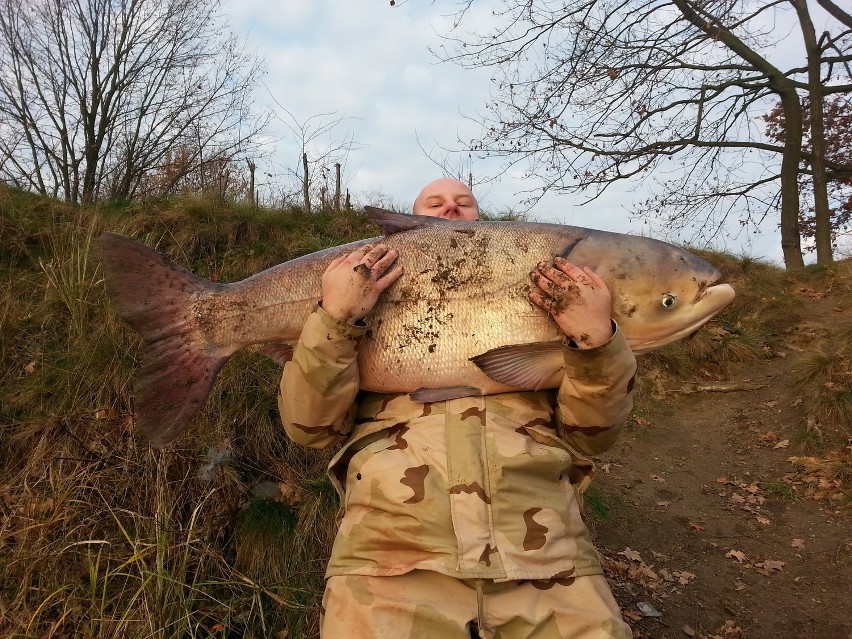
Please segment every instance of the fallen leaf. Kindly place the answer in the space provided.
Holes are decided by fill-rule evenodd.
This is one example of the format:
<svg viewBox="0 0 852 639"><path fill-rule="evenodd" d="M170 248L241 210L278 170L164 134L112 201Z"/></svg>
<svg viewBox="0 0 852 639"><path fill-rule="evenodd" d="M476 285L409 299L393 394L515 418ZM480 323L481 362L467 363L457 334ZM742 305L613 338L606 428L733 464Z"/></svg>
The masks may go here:
<svg viewBox="0 0 852 639"><path fill-rule="evenodd" d="M641 621L644 617L639 613L628 609L624 609L626 610L622 610L622 616L627 619L631 621Z"/></svg>
<svg viewBox="0 0 852 639"><path fill-rule="evenodd" d="M777 433L771 431L758 436L758 439L762 441L773 441L779 438L778 437Z"/></svg>
<svg viewBox="0 0 852 639"><path fill-rule="evenodd" d="M735 559L739 563L741 563L747 559L746 555L740 551L735 550L731 550L726 553L726 555L724 556Z"/></svg>
<svg viewBox="0 0 852 639"><path fill-rule="evenodd" d="M763 562L755 562L755 566L758 570L758 571L768 575L774 571L779 572L783 569L786 564L785 562L778 560L766 560Z"/></svg>
<svg viewBox="0 0 852 639"><path fill-rule="evenodd" d="M744 636L742 629L737 626L733 620L726 620L724 624L720 628L716 630L716 633L726 638L733 639L739 639Z"/></svg>
<svg viewBox="0 0 852 639"><path fill-rule="evenodd" d="M772 521L767 518L762 516L759 516L756 518L758 522L759 523L763 525L770 525Z"/></svg>
<svg viewBox="0 0 852 639"><path fill-rule="evenodd" d="M747 587L745 583L739 580L735 580L734 585L736 591L740 591L745 589Z"/></svg>
<svg viewBox="0 0 852 639"><path fill-rule="evenodd" d="M684 625L682 629L684 633L685 634L690 637L694 637L696 633L695 629L687 625Z"/></svg>
<svg viewBox="0 0 852 639"><path fill-rule="evenodd" d="M780 441L772 447L774 449L784 448L788 447L789 443L789 439L785 439Z"/></svg>
<svg viewBox="0 0 852 639"><path fill-rule="evenodd" d="M686 585L696 578L696 575L687 571L674 571L674 575L678 580L681 585Z"/></svg>
<svg viewBox="0 0 852 639"><path fill-rule="evenodd" d="M642 560L641 556L639 552L626 547L624 551L619 552L618 554L623 556L633 561L641 562Z"/></svg>
<svg viewBox="0 0 852 639"><path fill-rule="evenodd" d="M703 532L704 528L700 525L692 522L689 522L687 525L688 529L698 532Z"/></svg>
<svg viewBox="0 0 852 639"><path fill-rule="evenodd" d="M96 411L94 415L95 419L101 420L106 419L113 419L118 416L118 412L115 408L111 407L107 407Z"/></svg>
<svg viewBox="0 0 852 639"><path fill-rule="evenodd" d="M791 541L791 547L795 548L804 549L805 545L805 543L804 539L796 538Z"/></svg>
<svg viewBox="0 0 852 639"><path fill-rule="evenodd" d="M24 367L24 371L27 375L31 375L35 373L36 367L36 361L32 361L25 366Z"/></svg>

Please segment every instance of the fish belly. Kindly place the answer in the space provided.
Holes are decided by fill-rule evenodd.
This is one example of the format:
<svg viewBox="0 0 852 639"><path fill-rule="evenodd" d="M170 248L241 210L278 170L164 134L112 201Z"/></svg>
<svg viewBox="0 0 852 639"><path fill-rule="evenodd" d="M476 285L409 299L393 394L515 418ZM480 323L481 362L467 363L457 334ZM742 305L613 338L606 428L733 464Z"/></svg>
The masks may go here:
<svg viewBox="0 0 852 639"><path fill-rule="evenodd" d="M493 231L483 232L472 226L463 232L457 230L431 229L429 235L413 233L389 237L387 243L399 251L405 272L367 319L369 330L359 349L359 366L362 389L380 392L410 392L419 388L476 387L484 393L504 392L512 388L489 378L469 358L502 346L560 339L561 334L556 326L543 312L528 301L530 283L529 273L538 261L552 258L564 243L558 238Z"/></svg>

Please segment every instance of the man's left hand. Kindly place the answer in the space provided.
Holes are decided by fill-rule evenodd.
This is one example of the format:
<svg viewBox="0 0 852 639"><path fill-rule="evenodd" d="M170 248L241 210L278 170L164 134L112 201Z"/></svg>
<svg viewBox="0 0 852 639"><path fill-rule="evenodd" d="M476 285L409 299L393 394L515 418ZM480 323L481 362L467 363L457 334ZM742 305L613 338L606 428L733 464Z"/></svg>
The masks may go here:
<svg viewBox="0 0 852 639"><path fill-rule="evenodd" d="M529 298L531 302L548 312L565 335L581 349L593 348L604 344L612 337L611 310L612 304L611 295L604 281L588 267L581 268L560 257L556 257L552 262L540 262L530 274L535 285L529 293Z"/></svg>

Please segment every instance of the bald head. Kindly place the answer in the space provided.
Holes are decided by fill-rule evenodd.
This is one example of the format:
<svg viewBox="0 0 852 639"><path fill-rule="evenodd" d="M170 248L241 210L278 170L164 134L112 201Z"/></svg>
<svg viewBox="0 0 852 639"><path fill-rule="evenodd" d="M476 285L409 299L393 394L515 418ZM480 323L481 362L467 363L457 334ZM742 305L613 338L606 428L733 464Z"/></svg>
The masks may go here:
<svg viewBox="0 0 852 639"><path fill-rule="evenodd" d="M433 216L453 220L476 220L479 216L479 208L476 200L468 186L462 182L451 178L440 178L429 183L424 187L414 202L413 213L417 215Z"/></svg>

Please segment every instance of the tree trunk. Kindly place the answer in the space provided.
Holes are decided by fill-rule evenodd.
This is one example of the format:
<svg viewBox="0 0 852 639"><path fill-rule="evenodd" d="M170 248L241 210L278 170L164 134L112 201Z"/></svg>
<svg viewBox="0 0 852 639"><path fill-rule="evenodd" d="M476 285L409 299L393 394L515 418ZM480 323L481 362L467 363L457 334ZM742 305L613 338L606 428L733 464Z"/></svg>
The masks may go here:
<svg viewBox="0 0 852 639"><path fill-rule="evenodd" d="M800 205L798 180L802 137L802 110L797 93L794 89L779 90L783 108L786 126L783 155L781 165L781 211L780 215L781 245L786 269L802 268L804 264L801 249L799 222Z"/></svg>
<svg viewBox="0 0 852 639"><path fill-rule="evenodd" d="M829 264L833 261L832 244L831 212L829 205L825 163L826 146L825 142L823 89L820 79L821 53L811 18L808 11L806 0L791 0L797 12L806 48L808 72L808 87L810 111L810 130L812 161L815 220L815 241L818 264Z"/></svg>

